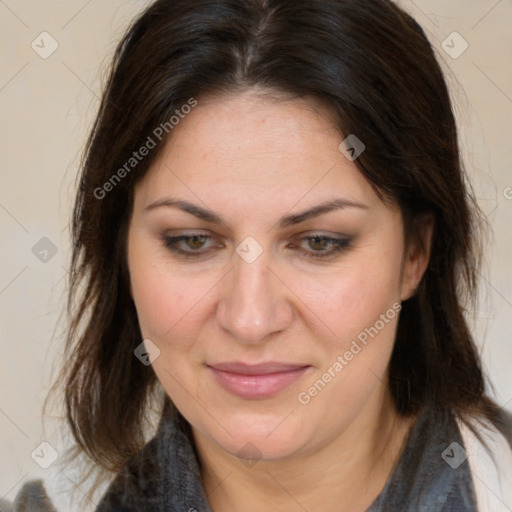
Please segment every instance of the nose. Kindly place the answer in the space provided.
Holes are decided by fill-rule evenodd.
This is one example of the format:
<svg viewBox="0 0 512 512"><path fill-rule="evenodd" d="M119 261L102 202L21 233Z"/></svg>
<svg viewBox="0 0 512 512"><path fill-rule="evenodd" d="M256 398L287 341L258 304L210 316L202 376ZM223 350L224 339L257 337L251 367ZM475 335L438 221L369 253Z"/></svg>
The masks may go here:
<svg viewBox="0 0 512 512"><path fill-rule="evenodd" d="M293 319L293 308L289 296L290 292L282 282L269 267L267 259L261 256L254 262L248 263L237 255L233 271L229 273L223 281L222 296L218 304L216 314L217 321L221 328L230 333L237 341L247 344L256 344L263 341L272 334L285 330L291 323Z"/></svg>

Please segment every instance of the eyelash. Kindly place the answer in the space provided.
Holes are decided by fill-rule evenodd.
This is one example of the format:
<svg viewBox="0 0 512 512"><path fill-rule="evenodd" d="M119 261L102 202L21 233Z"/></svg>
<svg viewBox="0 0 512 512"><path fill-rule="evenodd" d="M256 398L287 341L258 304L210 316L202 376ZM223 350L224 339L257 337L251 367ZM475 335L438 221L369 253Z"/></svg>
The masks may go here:
<svg viewBox="0 0 512 512"><path fill-rule="evenodd" d="M314 259L318 259L330 257L342 252L350 247L351 239L343 238L335 238L322 235L312 235L310 236L302 237L300 241L308 241L318 239L323 242L326 242L332 246L332 249L327 251L305 251L304 257ZM212 240L212 237L201 233L190 233L192 234L170 237L172 236L164 236L163 239L164 246L171 251L181 256L189 258L197 258L205 255L210 251L208 250L202 252L196 251L187 251L177 247L178 243L198 237L204 238L206 243L207 241Z"/></svg>

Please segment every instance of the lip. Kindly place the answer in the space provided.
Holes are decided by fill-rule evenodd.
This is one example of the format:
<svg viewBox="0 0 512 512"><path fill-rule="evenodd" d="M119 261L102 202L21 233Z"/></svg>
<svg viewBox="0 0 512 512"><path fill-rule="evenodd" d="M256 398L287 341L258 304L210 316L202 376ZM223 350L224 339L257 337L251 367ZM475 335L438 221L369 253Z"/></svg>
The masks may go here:
<svg viewBox="0 0 512 512"><path fill-rule="evenodd" d="M300 378L311 367L308 365L303 365L275 362L271 362L252 365L236 362L227 362L208 366L219 384L227 391L237 396L248 399L262 399L271 397L284 389Z"/></svg>

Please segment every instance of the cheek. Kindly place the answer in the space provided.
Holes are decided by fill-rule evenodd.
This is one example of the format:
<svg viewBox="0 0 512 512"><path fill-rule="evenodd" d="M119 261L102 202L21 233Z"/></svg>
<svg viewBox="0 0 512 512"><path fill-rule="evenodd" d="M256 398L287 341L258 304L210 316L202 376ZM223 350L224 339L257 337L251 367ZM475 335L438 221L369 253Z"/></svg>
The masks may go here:
<svg viewBox="0 0 512 512"><path fill-rule="evenodd" d="M208 287L198 280L189 277L181 279L171 274L164 274L147 272L139 275L133 275L132 280L133 298L135 303L142 332L145 337L171 341L175 343L186 343L187 339L194 331L194 325L197 325L198 318L204 314L203 310L206 304L205 298L208 293Z"/></svg>
<svg viewBox="0 0 512 512"><path fill-rule="evenodd" d="M355 255L332 272L307 278L296 275L294 281L297 285L297 295L304 298L304 303L328 328L333 338L344 342L355 337L366 328L370 327L395 304L400 301L400 278L401 256L398 251L391 253L367 250L362 255Z"/></svg>
<svg viewBox="0 0 512 512"><path fill-rule="evenodd" d="M156 248L151 251L145 251L138 245L144 245L135 239L129 246L128 255L128 260L132 293L142 333L144 337L157 340L172 339L179 342L194 330L194 326L206 303L205 299L213 286L214 281L206 276L189 274L185 275L178 273L166 255Z"/></svg>
<svg viewBox="0 0 512 512"><path fill-rule="evenodd" d="M400 308L400 294L399 290L401 257L400 251L390 252L366 250L360 257L349 260L332 274L304 281L300 293L307 294L307 305L330 331L321 341L323 352L322 363L314 377L306 384L310 387L303 389L302 399L314 403L313 407L319 414L334 403L343 406L334 414L341 423L357 412L386 378L386 373L395 338Z"/></svg>
<svg viewBox="0 0 512 512"><path fill-rule="evenodd" d="M391 354L393 349L400 309L399 280L399 268L383 265L378 267L354 269L335 279L326 280L325 286L320 287L318 282L310 291L308 304L335 335L323 337L320 341L323 352L322 363L313 377L304 386L298 399L301 404L306 404L311 415L320 417L328 411L334 425L342 425L358 414L371 397L378 390L382 390ZM382 274L383 270L387 271L385 279Z"/></svg>
<svg viewBox="0 0 512 512"><path fill-rule="evenodd" d="M157 345L161 354L152 364L154 372L165 390L181 411L189 411L190 393L196 394L195 388L197 365L193 363L200 360L200 354L194 354L197 349L196 343L202 319L205 313L206 300L201 300L209 292L199 283L194 287L192 277L181 278L170 272L159 272L149 265L146 272L132 272L133 297L135 302L141 331L144 339L149 339Z"/></svg>
<svg viewBox="0 0 512 512"><path fill-rule="evenodd" d="M185 318L187 310L192 310L199 297L200 291L192 286L185 287L184 279L178 276L168 268L168 262L159 260L155 255L159 249L152 251L144 251L141 243L137 240L130 240L128 251L128 263L130 271L130 284L139 322L143 337L153 341L162 340L174 330L180 323L180 319ZM190 290L186 294L185 290Z"/></svg>

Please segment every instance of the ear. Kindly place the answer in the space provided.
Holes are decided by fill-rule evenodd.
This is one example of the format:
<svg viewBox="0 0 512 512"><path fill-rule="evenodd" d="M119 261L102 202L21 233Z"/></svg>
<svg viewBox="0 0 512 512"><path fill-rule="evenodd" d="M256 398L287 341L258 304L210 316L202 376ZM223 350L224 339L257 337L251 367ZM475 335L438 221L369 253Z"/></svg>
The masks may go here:
<svg viewBox="0 0 512 512"><path fill-rule="evenodd" d="M418 235L416 239L411 241L405 250L402 267L401 296L401 300L404 301L412 297L420 283L429 263L430 253L435 222L433 215L429 214L423 217L418 223Z"/></svg>

